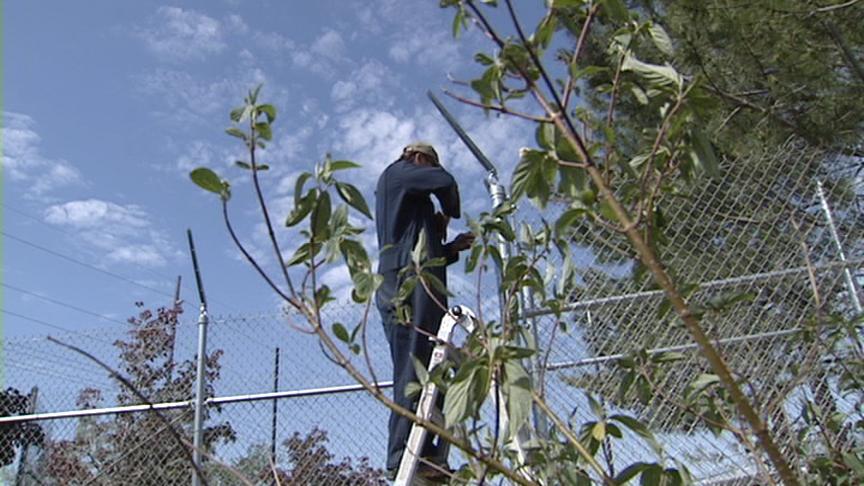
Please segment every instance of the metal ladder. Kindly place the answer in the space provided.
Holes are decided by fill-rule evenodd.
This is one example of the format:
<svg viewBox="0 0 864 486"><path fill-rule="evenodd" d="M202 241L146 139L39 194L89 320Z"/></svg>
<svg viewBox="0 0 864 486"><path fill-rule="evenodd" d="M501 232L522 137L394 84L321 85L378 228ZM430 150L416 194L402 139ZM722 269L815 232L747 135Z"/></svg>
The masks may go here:
<svg viewBox="0 0 864 486"><path fill-rule="evenodd" d="M437 344L433 350L427 370L430 372L447 358L448 348L454 331L457 326L462 326L470 333L474 331L476 316L470 308L459 305L451 308L442 319L437 335L434 339ZM428 433L427 429L414 422L412 426L393 486L410 486L414 484L417 468L420 462L419 455ZM441 417L441 412L434 407L439 391L433 382L429 381L423 387L416 412L418 416L426 420L439 421L433 416ZM514 445L516 454L520 464L525 464L526 456L522 443L521 437L517 437ZM502 407L502 414L498 418L501 429L506 431L508 419L506 409ZM490 390L490 396L494 396L495 390L501 390L493 384ZM503 401L503 396L498 397ZM440 421L443 425L443 417Z"/></svg>

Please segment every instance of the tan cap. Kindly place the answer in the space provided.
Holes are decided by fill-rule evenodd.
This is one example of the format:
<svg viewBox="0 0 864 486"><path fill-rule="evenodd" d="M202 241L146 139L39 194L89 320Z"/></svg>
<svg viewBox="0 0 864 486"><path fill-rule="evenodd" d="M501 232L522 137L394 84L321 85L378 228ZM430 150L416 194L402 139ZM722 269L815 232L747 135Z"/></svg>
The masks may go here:
<svg viewBox="0 0 864 486"><path fill-rule="evenodd" d="M425 142L418 141L410 144L406 146L403 150L403 154L407 155L414 152L418 152L431 157L436 165L440 165L439 159L437 153L432 145Z"/></svg>

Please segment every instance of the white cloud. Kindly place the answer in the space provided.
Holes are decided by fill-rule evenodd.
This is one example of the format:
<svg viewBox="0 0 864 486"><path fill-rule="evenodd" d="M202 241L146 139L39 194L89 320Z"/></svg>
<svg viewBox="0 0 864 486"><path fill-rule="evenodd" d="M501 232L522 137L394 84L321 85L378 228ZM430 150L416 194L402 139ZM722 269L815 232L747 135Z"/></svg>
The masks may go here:
<svg viewBox="0 0 864 486"><path fill-rule="evenodd" d="M359 105L375 106L379 108L387 108L392 106L395 102L400 77L391 71L387 66L376 60L368 60L343 79L335 82L331 90L331 98L334 102L336 111L344 111Z"/></svg>
<svg viewBox="0 0 864 486"><path fill-rule="evenodd" d="M81 173L66 160L46 158L41 152L40 148L41 138L35 130L35 121L27 115L8 112L4 112L2 133L3 147L3 170L5 174L11 181L24 187L27 195L34 198L43 197L52 190L81 182Z"/></svg>
<svg viewBox="0 0 864 486"><path fill-rule="evenodd" d="M100 253L107 262L135 264L145 266L160 266L179 254L160 230L156 230L147 212L135 205L122 205L98 199L86 199L67 202L50 206L44 211L44 220L50 224L67 227L75 232L79 242L89 249Z"/></svg>
<svg viewBox="0 0 864 486"><path fill-rule="evenodd" d="M462 62L458 43L445 31L429 31L422 29L405 29L394 36L391 47L388 52L389 57L397 62L414 64L420 66L429 66L439 71L447 71L455 68Z"/></svg>
<svg viewBox="0 0 864 486"><path fill-rule="evenodd" d="M108 202L94 199L69 202L51 206L45 210L45 221L52 224L69 226L76 229L83 229L97 227L107 224L116 225L121 228L142 228L149 225L145 212L135 206L122 206Z"/></svg>
<svg viewBox="0 0 864 486"><path fill-rule="evenodd" d="M243 94L256 85L268 82L264 72L259 69L246 69L234 76L228 76L212 80L205 80L184 71L169 69L158 69L153 72L147 73L135 80L139 91L148 96L152 96L155 113L179 123L207 120L215 114L225 113L227 119L228 110L238 104Z"/></svg>
<svg viewBox="0 0 864 486"><path fill-rule="evenodd" d="M249 28L245 21L244 21L242 17L236 14L230 14L226 19L225 24L227 29L233 32L240 34L244 34L248 32Z"/></svg>
<svg viewBox="0 0 864 486"><path fill-rule="evenodd" d="M278 33L272 32L255 32L253 35L254 42L259 46L266 49L274 51L291 50L295 48L295 43L291 40Z"/></svg>
<svg viewBox="0 0 864 486"><path fill-rule="evenodd" d="M313 42L310 48L310 52L335 60L339 60L345 55L345 44L340 34L333 30L327 29Z"/></svg>
<svg viewBox="0 0 864 486"><path fill-rule="evenodd" d="M159 8L147 26L137 29L136 35L143 40L149 50L164 60L177 61L183 61L203 59L210 55L220 53L226 46L223 35L221 22L201 13L176 7L168 7L164 6ZM243 22L239 17L234 20L229 19L231 27L236 29Z"/></svg>
<svg viewBox="0 0 864 486"><path fill-rule="evenodd" d="M176 167L181 173L186 173L200 166L210 166L213 158L212 150L209 145L201 141L194 141L189 147L186 153L182 154L176 161Z"/></svg>
<svg viewBox="0 0 864 486"><path fill-rule="evenodd" d="M332 29L325 29L321 35L314 39L310 45L303 45L273 34L264 34L257 36L260 42L265 42L273 47L286 50L293 65L325 78L333 78L341 67L350 61L346 55L346 47L344 39L340 33Z"/></svg>
<svg viewBox="0 0 864 486"><path fill-rule="evenodd" d="M460 44L470 35L470 31L460 42L452 37L450 23L446 20L450 15L442 16L439 7L433 2L407 2L400 0L378 0L370 2L364 0L352 2L351 7L354 11L357 24L363 31L387 42L390 48L385 50L391 59L400 63L410 63L421 68L430 66L435 73L455 69L461 62ZM423 19L423 22L406 21L406 19Z"/></svg>
<svg viewBox="0 0 864 486"><path fill-rule="evenodd" d="M363 165L362 176L369 185L387 164L396 159L405 145L417 137L417 127L414 119L403 115L402 113L370 108L360 108L340 117L338 122L340 137L334 144L334 149L339 156L354 160Z"/></svg>

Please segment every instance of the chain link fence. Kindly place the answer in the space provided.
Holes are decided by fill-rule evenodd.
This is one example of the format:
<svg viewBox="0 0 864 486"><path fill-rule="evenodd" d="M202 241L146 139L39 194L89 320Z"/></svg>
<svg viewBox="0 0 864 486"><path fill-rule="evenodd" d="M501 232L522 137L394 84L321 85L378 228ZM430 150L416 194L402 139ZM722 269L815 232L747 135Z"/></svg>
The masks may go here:
<svg viewBox="0 0 864 486"><path fill-rule="evenodd" d="M837 170L843 163L791 144L778 151L723 164L723 176L668 195L659 201L657 249L670 272L683 286L710 336L765 416L789 458L800 458L803 402L856 416L861 411L861 396L840 396L837 386L837 360L813 327L819 314L856 315L855 287L864 257L864 225L854 203L858 188L855 176ZM188 484L193 473L188 456L193 424L192 409L197 324L188 313L165 328L135 333L121 327L55 337L89 352L126 375L133 376L159 410L153 412L93 361L40 338L5 341L6 388L0 403L2 416L31 416L0 423L0 482L18 485ZM543 307L525 308L525 316L538 338L537 380L552 408L576 427L596 418L587 396L599 401L609 413L626 413L648 424L669 457L685 465L701 484L752 484L765 462L730 431L712 432L711 420L683 398L692 382L710 371L689 336L640 267L623 236L586 220L573 231L571 257L577 273L562 276L563 257L557 252L542 253L537 264L551 287L566 278L576 279L576 289L560 316ZM202 468L208 484L317 484L381 484L388 412L358 387L319 350L316 339L292 329L292 315L220 316L210 320L208 335L208 402L203 439L208 451ZM356 365L384 387L389 386L389 353L374 311L365 337L368 353L354 358ZM617 471L634 461L656 461L656 453L646 441L626 434L600 461ZM491 277L476 290L464 280L455 283L455 302L478 308L489 319L498 318L497 292ZM538 225L564 210L562 202L540 211L524 205L518 214L519 223ZM364 309L348 305L331 307L324 322L342 322L348 327L362 320ZM816 181L825 180L839 238L832 236ZM850 433L844 440L862 440Z"/></svg>

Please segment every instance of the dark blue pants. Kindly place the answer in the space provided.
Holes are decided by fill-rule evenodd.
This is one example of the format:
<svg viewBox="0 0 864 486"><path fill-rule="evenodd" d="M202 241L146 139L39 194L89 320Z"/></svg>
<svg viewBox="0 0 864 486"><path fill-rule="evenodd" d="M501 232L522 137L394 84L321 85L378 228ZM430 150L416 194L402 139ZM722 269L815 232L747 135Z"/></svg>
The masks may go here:
<svg viewBox="0 0 864 486"><path fill-rule="evenodd" d="M417 332L413 325L435 335L438 330L444 312L418 283L410 299L413 327L398 322L395 306L392 301L398 290L397 272L384 272L384 280L376 295L376 303L381 316L384 332L389 344L393 366L393 399L398 405L416 412L418 397L408 399L404 394L408 383L418 381L415 371L412 356L416 358L427 367L435 344L428 337ZM395 470L399 466L413 422L392 411L389 422L386 468ZM428 434L420 455L439 463L445 462L448 448L443 441L437 441L435 436ZM438 406L442 406L443 396L439 393ZM446 307L446 296L438 299Z"/></svg>

